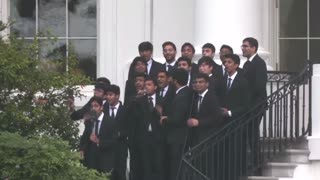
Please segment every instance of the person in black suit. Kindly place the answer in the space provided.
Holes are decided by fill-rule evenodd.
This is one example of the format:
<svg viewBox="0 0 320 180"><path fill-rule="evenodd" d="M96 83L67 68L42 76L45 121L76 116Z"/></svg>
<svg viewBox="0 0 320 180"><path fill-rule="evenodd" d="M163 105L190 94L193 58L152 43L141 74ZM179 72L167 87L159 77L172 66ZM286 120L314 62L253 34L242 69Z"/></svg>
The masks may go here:
<svg viewBox="0 0 320 180"><path fill-rule="evenodd" d="M71 115L70 116L71 119L74 120L86 119L89 117L89 113L91 108L91 101L89 100L81 109L77 110L74 109L74 103L73 101L70 105L70 111L72 111ZM105 93L107 88L110 84L107 85L103 83L97 83L95 84L94 93L94 97L98 97L103 99L103 103L106 107L107 106L105 98Z"/></svg>
<svg viewBox="0 0 320 180"><path fill-rule="evenodd" d="M160 114L157 109L157 105L158 107L160 98L156 93L157 85L155 80L149 77L145 80L145 87L146 95L141 97L136 100L134 115L133 115L136 120L137 126L136 136L138 137L139 152L142 158L142 164L139 165L143 167L143 175L142 180L148 180L152 179L157 180L165 180L164 169L164 137L162 128L160 124Z"/></svg>
<svg viewBox="0 0 320 180"><path fill-rule="evenodd" d="M119 136L118 130L114 119L110 118L108 115L103 112L103 108L102 99L98 97L94 97L90 99L91 105L91 115L92 115L90 120L86 121L87 125L85 130L82 136L83 142L82 146L80 147L83 152L84 156L84 165L89 168L95 169L100 172L113 172L115 166L115 160L116 142Z"/></svg>
<svg viewBox="0 0 320 180"><path fill-rule="evenodd" d="M177 60L178 68L180 68L185 69L188 73L188 86L192 88L193 81L196 75L197 74L192 73L192 67L191 60L188 58L183 56L177 59L179 60Z"/></svg>
<svg viewBox="0 0 320 180"><path fill-rule="evenodd" d="M129 74L129 78L126 82L125 88L125 92L124 101L126 105L128 103L126 102L137 94L137 90L135 86L136 79L137 75L141 77L140 75L142 74L146 76L147 74L147 64L144 58L137 56L139 57L135 57L131 64L133 69L133 73L132 71L130 76ZM143 89L143 86L142 87Z"/></svg>
<svg viewBox="0 0 320 180"><path fill-rule="evenodd" d="M209 85L209 79L208 75L200 73L196 76L194 87L196 94L193 105L192 116L187 122L189 127L191 128L189 135L189 145L192 147L198 144L203 140L216 132L220 128L221 120L221 116L219 103L217 98L212 90L208 89ZM214 162L217 158L217 152L212 149L208 149L207 155L202 157L202 166L201 172L208 172L208 177L212 178L213 174L217 174L217 172L213 173L218 168L214 168Z"/></svg>
<svg viewBox="0 0 320 180"><path fill-rule="evenodd" d="M215 93L217 97L221 97L221 77L213 73L212 74L214 68L214 64L211 58L206 56L200 58L198 63L199 67L199 72L205 74L207 74L209 77L209 89L212 89Z"/></svg>
<svg viewBox="0 0 320 180"><path fill-rule="evenodd" d="M212 73L216 72L214 71L217 67L218 69L218 64L214 61L215 51L215 47L214 45L210 43L207 43L203 45L202 48L202 57L210 57L213 62L213 68ZM198 64L199 66L199 63Z"/></svg>
<svg viewBox="0 0 320 180"><path fill-rule="evenodd" d="M241 46L244 58L245 57L249 59L246 62L243 67L244 75L247 80L249 84L251 97L251 102L252 106L260 105L257 110L253 115L259 114L255 121L254 120L250 126L255 130L249 132L249 137L249 142L251 149L254 154L253 156L254 160L253 159L255 166L259 163L258 157L258 153L260 150L259 145L259 141L260 131L259 129L261 120L266 103L266 99L267 95L266 91L267 75L267 70L265 61L257 54L258 46L258 42L255 38L249 37L244 39ZM256 175L260 174L259 169Z"/></svg>
<svg viewBox="0 0 320 180"><path fill-rule="evenodd" d="M224 58L225 60L224 56L228 54L233 54L233 50L230 46L226 45L222 45L220 49L219 56L220 54L221 65L218 66L218 68L216 68L216 70L215 74L220 77L222 78L228 75L227 74L227 73L225 69L224 62Z"/></svg>
<svg viewBox="0 0 320 180"><path fill-rule="evenodd" d="M152 58L153 50L153 46L150 42L146 41L139 44L138 49L140 57L143 58L147 65L146 74L151 77L155 79L157 78L157 75L158 71L162 69L162 64L156 61ZM128 75L128 79L130 79L130 77L134 76L135 70L134 72L135 67L133 63L130 66Z"/></svg>
<svg viewBox="0 0 320 180"><path fill-rule="evenodd" d="M175 89L171 83L171 77L170 73L164 70L160 71L159 70L157 82L158 84L157 94L158 94L162 102L161 102L163 109L163 115L167 115L168 114L171 103L175 95Z"/></svg>
<svg viewBox="0 0 320 180"><path fill-rule="evenodd" d="M181 164L182 157L186 143L187 139L187 135L188 131L187 122L191 114L193 94L193 92L187 85L188 77L188 73L183 69L175 69L172 73L172 81L174 85L176 90L176 94L172 102L170 107L170 111L168 112L168 116L162 116L160 120L161 124L163 124L166 128L166 148L168 152L168 157L166 158L168 161L168 177L165 179L172 180L176 180Z"/></svg>
<svg viewBox="0 0 320 180"><path fill-rule="evenodd" d="M192 112L192 116L187 122L188 126L193 129L193 134L191 134L193 139L192 143L193 142L192 146L198 144L202 140L209 136L214 131L218 129L220 125L221 121L221 117L220 108L218 100L213 91L209 89L209 76L205 74L201 73L196 76L195 82L195 90L197 94L194 100Z"/></svg>
<svg viewBox="0 0 320 180"><path fill-rule="evenodd" d="M183 44L181 48L181 56L186 57L188 57L191 61L192 63L195 53L195 49L193 45L191 43L187 42ZM199 70L198 72L198 66L197 64L193 62L192 64L191 73L196 74L198 74Z"/></svg>
<svg viewBox="0 0 320 180"><path fill-rule="evenodd" d="M163 51L163 55L165 58L166 62L162 65L162 69L166 69L164 70L171 72L172 70L177 68L176 59L176 47L174 43L170 41L167 41L162 44Z"/></svg>
<svg viewBox="0 0 320 180"><path fill-rule="evenodd" d="M107 90L106 93L106 98L108 102L108 106L104 109L105 114L109 116L113 120L115 121L115 127L117 131L117 137L115 147L116 151L115 152L115 160L114 169L112 173L112 179L117 180L125 180L126 178L126 170L128 150L128 142L129 128L129 124L127 120L128 119L128 115L125 108L119 100L120 96L120 89L118 86L114 85L110 85Z"/></svg>

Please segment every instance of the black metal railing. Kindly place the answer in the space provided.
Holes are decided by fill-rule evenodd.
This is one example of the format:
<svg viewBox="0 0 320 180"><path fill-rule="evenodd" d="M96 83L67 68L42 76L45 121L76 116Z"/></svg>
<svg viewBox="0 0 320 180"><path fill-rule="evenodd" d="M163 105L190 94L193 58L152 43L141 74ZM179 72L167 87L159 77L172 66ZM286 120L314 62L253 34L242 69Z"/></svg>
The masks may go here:
<svg viewBox="0 0 320 180"><path fill-rule="evenodd" d="M254 107L244 115L226 125L222 128L184 154L179 174L178 179L189 180L234 180L258 173L263 166L280 152L300 138L308 134L311 135L311 83L312 65L310 62L301 73L292 73L284 75L286 73L276 72L268 73L269 92L270 94L267 99Z"/></svg>

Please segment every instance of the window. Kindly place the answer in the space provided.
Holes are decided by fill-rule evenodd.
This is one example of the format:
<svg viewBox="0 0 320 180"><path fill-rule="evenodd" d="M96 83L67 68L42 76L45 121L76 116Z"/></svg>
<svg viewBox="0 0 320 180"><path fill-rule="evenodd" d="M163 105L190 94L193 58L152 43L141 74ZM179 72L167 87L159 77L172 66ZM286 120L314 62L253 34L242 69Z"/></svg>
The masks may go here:
<svg viewBox="0 0 320 180"><path fill-rule="evenodd" d="M279 0L279 41L280 63L280 70L289 71L300 71L305 65L307 59L319 59L320 57L319 49L320 45L320 25L318 22L318 18L320 15L319 6L320 8L320 0Z"/></svg>
<svg viewBox="0 0 320 180"><path fill-rule="evenodd" d="M10 0L10 16L15 22L11 29L11 33L16 33L20 36L28 40L32 40L36 34L40 33L40 46L41 51L40 56L43 59L51 59L56 58L59 54L65 57L69 54L68 49L73 49L79 61L79 69L81 70L87 75L94 79L96 78L96 61L97 55L96 51L97 33L97 4L96 0ZM50 31L50 35L57 37L58 40L54 43L46 43L46 36Z"/></svg>

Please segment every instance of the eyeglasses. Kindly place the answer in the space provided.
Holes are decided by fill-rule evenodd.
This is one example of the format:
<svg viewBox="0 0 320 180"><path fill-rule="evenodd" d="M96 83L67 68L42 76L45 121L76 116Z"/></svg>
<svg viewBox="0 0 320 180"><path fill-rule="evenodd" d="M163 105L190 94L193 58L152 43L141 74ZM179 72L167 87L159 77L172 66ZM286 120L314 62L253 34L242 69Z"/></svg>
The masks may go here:
<svg viewBox="0 0 320 180"><path fill-rule="evenodd" d="M248 48L250 46L246 45L241 45L240 48L245 49L243 48Z"/></svg>

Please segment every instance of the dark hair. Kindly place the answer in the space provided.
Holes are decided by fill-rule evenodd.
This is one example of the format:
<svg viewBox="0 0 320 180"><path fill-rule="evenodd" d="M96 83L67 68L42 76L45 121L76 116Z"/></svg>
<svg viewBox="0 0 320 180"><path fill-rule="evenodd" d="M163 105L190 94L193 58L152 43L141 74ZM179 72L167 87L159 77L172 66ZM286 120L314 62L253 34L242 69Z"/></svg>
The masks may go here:
<svg viewBox="0 0 320 180"><path fill-rule="evenodd" d="M145 41L146 42L141 42L138 47L139 52L146 51L151 50L149 51L153 52L153 46L151 42Z"/></svg>
<svg viewBox="0 0 320 180"><path fill-rule="evenodd" d="M148 81L152 81L155 86L158 86L156 80L153 78L149 76L146 77L144 82Z"/></svg>
<svg viewBox="0 0 320 180"><path fill-rule="evenodd" d="M139 62L141 62L147 66L147 62L146 62L145 58L141 57L142 56L138 56L134 58L131 65L132 65L133 69L137 64Z"/></svg>
<svg viewBox="0 0 320 180"><path fill-rule="evenodd" d="M105 94L108 86L103 83L99 83L99 82L95 84L95 89L102 89L104 92Z"/></svg>
<svg viewBox="0 0 320 180"><path fill-rule="evenodd" d="M225 48L226 49L228 49L231 53L232 54L233 54L233 50L232 47L228 46L230 45L225 45L225 44L221 46L220 51Z"/></svg>
<svg viewBox="0 0 320 180"><path fill-rule="evenodd" d="M195 49L193 45L191 43L187 42L183 44L181 48L181 50L182 52L185 47L190 47L192 49L193 55L195 53Z"/></svg>
<svg viewBox="0 0 320 180"><path fill-rule="evenodd" d="M243 42L243 44L246 40L248 42L251 47L256 47L256 53L258 50L258 43L257 39L256 39L252 37L248 37L244 39Z"/></svg>
<svg viewBox="0 0 320 180"><path fill-rule="evenodd" d="M111 92L117 95L120 95L120 87L116 85L113 84L108 87L106 92Z"/></svg>
<svg viewBox="0 0 320 180"><path fill-rule="evenodd" d="M133 79L138 78L136 77L141 77L146 78L147 75L144 73L136 73L133 75Z"/></svg>
<svg viewBox="0 0 320 180"><path fill-rule="evenodd" d="M110 80L105 77L99 77L101 78L97 78L96 82L98 83L102 83L108 86L111 84Z"/></svg>
<svg viewBox="0 0 320 180"><path fill-rule="evenodd" d="M202 48L202 49L207 48L211 49L213 53L214 51L215 53L215 46L214 45L210 43L207 43L203 45Z"/></svg>
<svg viewBox="0 0 320 180"><path fill-rule="evenodd" d="M173 47L176 52L176 47L174 43L170 41L167 41L163 43L162 46L162 47L164 50L165 46L169 45Z"/></svg>
<svg viewBox="0 0 320 180"><path fill-rule="evenodd" d="M240 63L240 57L238 55L234 54L228 54L223 57L228 58L232 59L232 60L234 63L239 65Z"/></svg>
<svg viewBox="0 0 320 180"><path fill-rule="evenodd" d="M190 59L187 57L181 56L183 57L179 57L177 61L177 64L182 61L184 61L188 63L188 64L190 68L192 64Z"/></svg>
<svg viewBox="0 0 320 180"><path fill-rule="evenodd" d="M211 81L210 80L208 75L203 73L199 73L196 77L196 79L200 79L201 78L205 80L207 82Z"/></svg>
<svg viewBox="0 0 320 180"><path fill-rule="evenodd" d="M103 99L102 98L93 96L90 100L90 103L95 102L96 102L101 106L103 106Z"/></svg>
<svg viewBox="0 0 320 180"><path fill-rule="evenodd" d="M179 69L174 69L172 72L172 78L175 80L177 80L177 83L182 86L186 85L188 82L188 72L185 70L181 68Z"/></svg>
<svg viewBox="0 0 320 180"><path fill-rule="evenodd" d="M171 76L171 73L170 72L163 69L159 71L158 72L158 76L160 72L161 73L165 73L166 76L169 77Z"/></svg>
<svg viewBox="0 0 320 180"><path fill-rule="evenodd" d="M200 58L198 62L198 64L199 66L204 63L207 65L214 67L212 66L214 66L214 62L210 57L204 56Z"/></svg>

